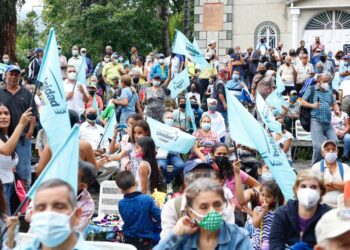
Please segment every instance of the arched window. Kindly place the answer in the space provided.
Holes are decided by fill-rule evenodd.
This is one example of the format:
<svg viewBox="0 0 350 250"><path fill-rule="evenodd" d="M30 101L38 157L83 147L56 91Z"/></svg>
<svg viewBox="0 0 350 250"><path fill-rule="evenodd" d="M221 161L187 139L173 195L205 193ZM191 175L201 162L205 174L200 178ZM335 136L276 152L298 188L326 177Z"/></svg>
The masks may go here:
<svg viewBox="0 0 350 250"><path fill-rule="evenodd" d="M333 10L335 11L328 11L320 14L311 19L307 25L305 29L308 30L323 30L344 29L350 29L350 14L342 11L337 11Z"/></svg>
<svg viewBox="0 0 350 250"><path fill-rule="evenodd" d="M275 48L276 47L279 40L279 36L280 32L278 27L275 23L267 21L267 22L260 23L255 30L255 44L258 44L263 37L271 48Z"/></svg>

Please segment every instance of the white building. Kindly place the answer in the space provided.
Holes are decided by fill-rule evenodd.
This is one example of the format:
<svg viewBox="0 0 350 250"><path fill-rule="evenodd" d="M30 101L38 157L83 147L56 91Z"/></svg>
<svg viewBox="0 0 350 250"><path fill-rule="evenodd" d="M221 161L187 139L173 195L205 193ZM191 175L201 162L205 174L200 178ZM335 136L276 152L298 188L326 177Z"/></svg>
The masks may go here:
<svg viewBox="0 0 350 250"><path fill-rule="evenodd" d="M194 15L195 13L195 36L199 45L202 49L206 48L209 41L213 40L217 41L218 55L222 56L226 53L227 49L237 44L244 50L250 47L254 48L261 38L266 38L270 46L274 48L279 41L283 41L285 51L290 49L299 47L300 40L305 40L307 50L318 35L321 41L325 46L325 52L332 51L342 50L346 48L350 51L350 0L195 0Z"/></svg>

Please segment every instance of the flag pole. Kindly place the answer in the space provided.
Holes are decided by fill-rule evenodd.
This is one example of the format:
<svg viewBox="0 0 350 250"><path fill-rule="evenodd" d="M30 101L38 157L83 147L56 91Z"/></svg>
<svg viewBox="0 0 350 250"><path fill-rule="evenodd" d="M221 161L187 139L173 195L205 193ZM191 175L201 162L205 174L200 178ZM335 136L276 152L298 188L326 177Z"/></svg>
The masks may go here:
<svg viewBox="0 0 350 250"><path fill-rule="evenodd" d="M84 61L85 63L85 58L83 58L82 62L79 68L79 71L77 73L76 78L74 83L72 92L74 92L75 88L76 85L78 80L78 76L82 68Z"/></svg>
<svg viewBox="0 0 350 250"><path fill-rule="evenodd" d="M34 101L37 90L39 86L40 84L41 86L41 82L37 80L35 80L35 88L33 93L32 94L32 95L29 107L31 107Z"/></svg>

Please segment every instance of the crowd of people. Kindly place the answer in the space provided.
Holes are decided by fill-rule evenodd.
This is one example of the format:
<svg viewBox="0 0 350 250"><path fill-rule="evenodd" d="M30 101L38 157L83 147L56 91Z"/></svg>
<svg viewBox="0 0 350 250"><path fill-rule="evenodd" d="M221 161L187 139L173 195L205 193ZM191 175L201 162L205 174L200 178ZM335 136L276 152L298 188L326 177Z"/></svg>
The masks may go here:
<svg viewBox="0 0 350 250"><path fill-rule="evenodd" d="M105 180L114 180L124 196L118 205L123 224L123 243L134 245L138 249L252 249L256 250L303 249L332 250L350 249L350 200L349 196L350 174L349 162L350 144L350 53L328 51L318 37L309 50L301 40L299 48L285 51L280 41L276 48L270 48L263 38L255 49L251 47L244 51L238 45L227 51L226 57L218 58L215 41L211 41L203 55L208 65L204 68L180 54L165 55L154 51L142 55L136 46L131 47L130 54L123 56L107 45L98 62L93 62L86 48L72 47L68 61L59 45L58 50L62 78L71 125L80 124L78 193L63 180L53 179L41 184L33 200L26 209L26 219L35 238L31 246L24 249L91 249L84 240L84 233L95 212L95 204L90 191ZM41 47L28 52L29 65L23 70L6 54L2 55L2 63L8 65L6 70L0 73L0 219L3 249L16 248L18 217L12 215L19 205L12 198L18 194L19 185L29 190L33 182L32 177L40 175L53 155L45 131L41 126L39 116L44 100L40 88L35 88L45 52ZM281 113L270 105L275 120L281 124L281 132L268 132L287 156L290 167L294 168L292 149L301 107L311 109L312 160L300 169L295 169L294 200L286 200L269 167L261 158L258 151L231 140L229 134L227 90L237 97L259 122L263 123L255 107L255 99L259 93L264 100L275 90L277 77L284 85L283 95L286 101ZM187 155L169 151L156 145L147 120L148 116L175 129L192 135L197 139ZM174 99L168 87L172 79L185 69L189 72L190 86ZM111 139L102 136L109 121L115 114L118 124ZM164 203L155 202L151 195L157 190L166 193L167 197ZM86 71L86 82L80 82L76 79L81 70ZM188 100L195 118L195 125L188 114ZM35 151L31 150L34 141Z"/></svg>

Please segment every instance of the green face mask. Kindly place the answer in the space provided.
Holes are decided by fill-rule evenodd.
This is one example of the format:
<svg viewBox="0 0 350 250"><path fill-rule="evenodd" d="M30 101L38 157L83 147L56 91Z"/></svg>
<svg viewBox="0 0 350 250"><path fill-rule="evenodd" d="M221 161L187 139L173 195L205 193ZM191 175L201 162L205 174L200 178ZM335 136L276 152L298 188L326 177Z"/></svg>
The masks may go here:
<svg viewBox="0 0 350 250"><path fill-rule="evenodd" d="M195 211L196 210L191 209L192 212L197 216L201 218L201 219L198 223L199 226L204 229L213 232L219 230L222 226L224 222L224 218L223 217L220 213L216 211L212 211L208 213L204 216Z"/></svg>

